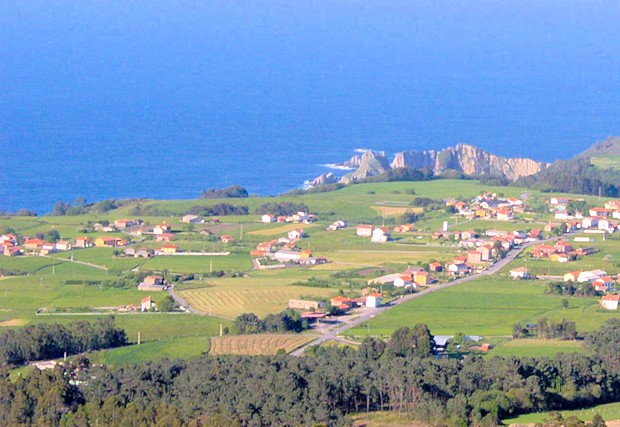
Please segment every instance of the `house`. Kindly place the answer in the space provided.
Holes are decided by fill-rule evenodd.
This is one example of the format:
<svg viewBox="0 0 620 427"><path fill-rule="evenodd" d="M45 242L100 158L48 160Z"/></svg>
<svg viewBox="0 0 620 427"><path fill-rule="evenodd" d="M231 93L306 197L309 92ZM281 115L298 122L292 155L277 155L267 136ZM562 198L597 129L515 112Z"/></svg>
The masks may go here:
<svg viewBox="0 0 620 427"><path fill-rule="evenodd" d="M603 308L609 310L617 310L620 299L620 295L606 295L601 298L600 303L602 307Z"/></svg>
<svg viewBox="0 0 620 427"><path fill-rule="evenodd" d="M429 270L432 272L441 272L443 268L441 263L437 262L433 262L429 264Z"/></svg>
<svg viewBox="0 0 620 427"><path fill-rule="evenodd" d="M374 292L366 297L366 301L365 306L371 308L375 308L381 305L382 300L382 296L379 292Z"/></svg>
<svg viewBox="0 0 620 427"><path fill-rule="evenodd" d="M144 283L148 285L152 285L163 286L164 284L164 280L163 276L157 275L150 275L146 277L145 276L143 283Z"/></svg>
<svg viewBox="0 0 620 427"><path fill-rule="evenodd" d="M9 257L22 255L23 252L20 246L10 246L8 245L3 247L3 255L5 256L9 256Z"/></svg>
<svg viewBox="0 0 620 427"><path fill-rule="evenodd" d="M143 282L138 285L138 289L142 291L162 291L165 286L165 282L163 276L157 275L150 275L144 278Z"/></svg>
<svg viewBox="0 0 620 427"><path fill-rule="evenodd" d="M223 235L220 237L220 241L225 244L231 243L235 241L235 239L233 236L229 235Z"/></svg>
<svg viewBox="0 0 620 427"><path fill-rule="evenodd" d="M417 285L422 286L426 286L429 282L429 277L428 272L424 271L419 271L414 274L413 278L413 282Z"/></svg>
<svg viewBox="0 0 620 427"><path fill-rule="evenodd" d="M278 251L274 254L274 258L278 261L283 262L298 262L301 257L301 253L297 251L291 250L285 250L283 249Z"/></svg>
<svg viewBox="0 0 620 427"><path fill-rule="evenodd" d="M590 228L594 228L598 227L598 225L599 219L594 217L587 217L582 219L582 228L586 229Z"/></svg>
<svg viewBox="0 0 620 427"><path fill-rule="evenodd" d="M384 243L388 241L389 239L389 234L387 228L383 227L378 227L380 228L375 228L372 232L371 242L378 243Z"/></svg>
<svg viewBox="0 0 620 427"><path fill-rule="evenodd" d="M171 226L165 222L162 223L157 225L156 225L153 230L153 233L157 235L159 234L163 234L167 232L171 232Z"/></svg>
<svg viewBox="0 0 620 427"><path fill-rule="evenodd" d="M59 251L68 251L72 249L72 245L71 242L62 240L61 240L57 242L56 243L56 250Z"/></svg>
<svg viewBox="0 0 620 427"><path fill-rule="evenodd" d="M95 247L116 247L123 246L127 243L123 239L116 237L97 237L94 242Z"/></svg>
<svg viewBox="0 0 620 427"><path fill-rule="evenodd" d="M603 276L605 277L600 277L594 280L592 283L595 288L596 291L601 292L607 292L612 288L613 284L613 280L612 278L608 276Z"/></svg>
<svg viewBox="0 0 620 427"><path fill-rule="evenodd" d="M519 268L512 269L510 272L511 277L517 279L515 278L522 279L528 279L530 278L530 274L528 269L524 267L517 267Z"/></svg>
<svg viewBox="0 0 620 427"><path fill-rule="evenodd" d="M610 210L620 210L620 200L608 200L610 201L606 201L604 205L604 208Z"/></svg>
<svg viewBox="0 0 620 427"><path fill-rule="evenodd" d="M555 243L554 247L556 251L556 252L566 254L572 251L573 250L573 246L568 242L564 241L559 241Z"/></svg>
<svg viewBox="0 0 620 427"><path fill-rule="evenodd" d="M189 214L184 216L183 216L181 220L183 223L194 224L204 223L205 221L202 217L195 215Z"/></svg>
<svg viewBox="0 0 620 427"><path fill-rule="evenodd" d="M174 244L165 244L160 248L158 252L161 254L174 254L178 253L178 246Z"/></svg>
<svg viewBox="0 0 620 427"><path fill-rule="evenodd" d="M570 258L568 254L558 253L549 256L549 260L553 262L566 263L570 261Z"/></svg>
<svg viewBox="0 0 620 427"><path fill-rule="evenodd" d="M535 247L532 253L533 256L537 258L544 258L548 257L556 252L556 248L554 246L546 245L540 245Z"/></svg>
<svg viewBox="0 0 620 427"><path fill-rule="evenodd" d="M497 210L496 214L498 222L499 221L510 221L514 220L514 216L513 212L509 209L505 208L502 208Z"/></svg>
<svg viewBox="0 0 620 427"><path fill-rule="evenodd" d="M329 231L334 231L346 228L348 227L348 222L345 220L338 220L328 226L327 229Z"/></svg>
<svg viewBox="0 0 620 427"><path fill-rule="evenodd" d="M482 245L476 249L476 251L481 253L481 260L484 261L489 261L491 258L492 250L494 250L490 247L486 245Z"/></svg>
<svg viewBox="0 0 620 427"><path fill-rule="evenodd" d="M482 253L477 251L469 251L467 254L467 262L472 264L481 263L482 261Z"/></svg>
<svg viewBox="0 0 620 427"><path fill-rule="evenodd" d="M447 269L450 274L454 276L460 276L465 275L469 273L469 269L468 267L465 263L457 262L452 262L447 264Z"/></svg>
<svg viewBox="0 0 620 427"><path fill-rule="evenodd" d="M261 222L266 223L271 223L276 221L276 217L272 214L265 214L261 216Z"/></svg>
<svg viewBox="0 0 620 427"><path fill-rule="evenodd" d="M36 250L41 248L44 243L44 241L40 239L32 238L34 239L27 239L23 244L24 248L28 249L29 250Z"/></svg>
<svg viewBox="0 0 620 427"><path fill-rule="evenodd" d="M356 234L357 236L366 237L371 237L374 229L374 226L366 224L361 224L356 227Z"/></svg>
<svg viewBox="0 0 620 427"><path fill-rule="evenodd" d="M338 296L331 299L330 298L330 302L331 306L336 307L343 311L346 311L353 307L353 302L350 298L342 296Z"/></svg>
<svg viewBox="0 0 620 427"><path fill-rule="evenodd" d="M287 233L289 240L296 240L301 238L304 237L304 230L302 229L296 229L289 231L288 234Z"/></svg>
<svg viewBox="0 0 620 427"><path fill-rule="evenodd" d="M413 286L413 279L411 275L401 275L395 278L393 283L395 287L403 287L407 288Z"/></svg>
<svg viewBox="0 0 620 427"><path fill-rule="evenodd" d="M75 245L76 248L87 248L92 246L93 245L89 237L83 236L81 236L76 238Z"/></svg>
<svg viewBox="0 0 620 427"><path fill-rule="evenodd" d="M133 226L140 225L143 221L139 219L128 220L130 219L118 219L114 221L114 227L119 230L124 230Z"/></svg>
<svg viewBox="0 0 620 427"><path fill-rule="evenodd" d="M175 235L172 233L164 233L160 234L157 234L156 237L156 242L169 242L173 239Z"/></svg>
<svg viewBox="0 0 620 427"><path fill-rule="evenodd" d="M606 217L610 215L611 211L608 209L603 208L599 207L596 207L591 209L590 208L589 213L590 217Z"/></svg>
<svg viewBox="0 0 620 427"><path fill-rule="evenodd" d="M141 300L141 312L152 311L150 310L154 309L154 304L151 296L149 296Z"/></svg>
<svg viewBox="0 0 620 427"><path fill-rule="evenodd" d="M414 231L415 228L413 224L401 224L403 225L395 226L393 229L394 232L399 233L405 233Z"/></svg>
<svg viewBox="0 0 620 427"><path fill-rule="evenodd" d="M581 273L580 271L574 271L572 272L571 272L564 274L563 279L564 282L573 281L571 282L576 282L578 279Z"/></svg>
<svg viewBox="0 0 620 427"><path fill-rule="evenodd" d="M41 247L41 255L46 255L50 253L55 253L56 251L56 245L55 243L45 242Z"/></svg>

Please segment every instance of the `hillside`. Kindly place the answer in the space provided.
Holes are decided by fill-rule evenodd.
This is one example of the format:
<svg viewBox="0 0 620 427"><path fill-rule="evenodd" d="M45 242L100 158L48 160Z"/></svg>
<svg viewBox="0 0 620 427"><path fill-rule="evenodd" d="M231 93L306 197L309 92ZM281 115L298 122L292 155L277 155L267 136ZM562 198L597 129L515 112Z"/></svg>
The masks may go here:
<svg viewBox="0 0 620 427"><path fill-rule="evenodd" d="M582 157L586 157L590 158L595 157L599 157L620 156L620 137L609 137L603 141L598 142L578 156Z"/></svg>

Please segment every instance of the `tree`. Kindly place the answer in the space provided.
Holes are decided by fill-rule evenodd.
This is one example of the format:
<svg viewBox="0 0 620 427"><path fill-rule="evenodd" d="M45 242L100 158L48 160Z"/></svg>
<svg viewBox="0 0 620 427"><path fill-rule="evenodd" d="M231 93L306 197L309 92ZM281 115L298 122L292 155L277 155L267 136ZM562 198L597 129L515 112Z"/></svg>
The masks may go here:
<svg viewBox="0 0 620 427"><path fill-rule="evenodd" d="M159 303L158 308L160 312L169 312L173 311L175 304L174 299L169 295L165 295Z"/></svg>
<svg viewBox="0 0 620 427"><path fill-rule="evenodd" d="M46 239L46 241L49 242L54 243L61 239L60 233L56 230L52 230L47 234Z"/></svg>

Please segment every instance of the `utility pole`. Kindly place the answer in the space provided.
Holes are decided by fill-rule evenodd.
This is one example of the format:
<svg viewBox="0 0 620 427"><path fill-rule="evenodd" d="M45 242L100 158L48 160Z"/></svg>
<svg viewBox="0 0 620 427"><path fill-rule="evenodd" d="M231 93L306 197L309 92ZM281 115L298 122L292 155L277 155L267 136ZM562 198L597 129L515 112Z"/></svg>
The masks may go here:
<svg viewBox="0 0 620 427"><path fill-rule="evenodd" d="M137 345L140 345L141 341L141 334L139 330L138 334Z"/></svg>
<svg viewBox="0 0 620 427"><path fill-rule="evenodd" d="M222 337L223 335L223 326L224 325L220 324L220 335L218 336Z"/></svg>

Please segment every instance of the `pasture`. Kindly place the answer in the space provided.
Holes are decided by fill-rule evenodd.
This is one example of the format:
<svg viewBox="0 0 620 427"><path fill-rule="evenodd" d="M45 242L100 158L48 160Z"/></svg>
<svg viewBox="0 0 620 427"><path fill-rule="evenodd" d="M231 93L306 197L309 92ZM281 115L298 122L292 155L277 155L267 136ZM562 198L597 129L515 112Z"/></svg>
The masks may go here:
<svg viewBox="0 0 620 427"><path fill-rule="evenodd" d="M487 354L489 357L498 356L502 356L507 357L511 356L520 357L552 357L558 353L580 353L585 352L582 342L578 341L549 340L535 339L511 339L502 342L493 347Z"/></svg>
<svg viewBox="0 0 620 427"><path fill-rule="evenodd" d="M569 308L560 308L563 297L544 294L545 285L534 281L518 281L497 277L485 277L474 281L433 293L401 305L377 316L364 324L345 333L352 336L381 335L389 335L400 326L412 326L418 323L426 323L434 335L451 335L461 332L467 335L498 336L511 336L514 323L535 323L542 317L555 320L565 319L576 322L577 330L581 332L596 330L604 320L614 317L620 317L618 313L604 311L598 307L598 298L569 298Z"/></svg>
<svg viewBox="0 0 620 427"><path fill-rule="evenodd" d="M216 355L274 355L281 349L289 353L306 343L314 339L314 335L300 334L256 334L252 335L246 335L215 337L211 339L211 345L209 354Z"/></svg>

